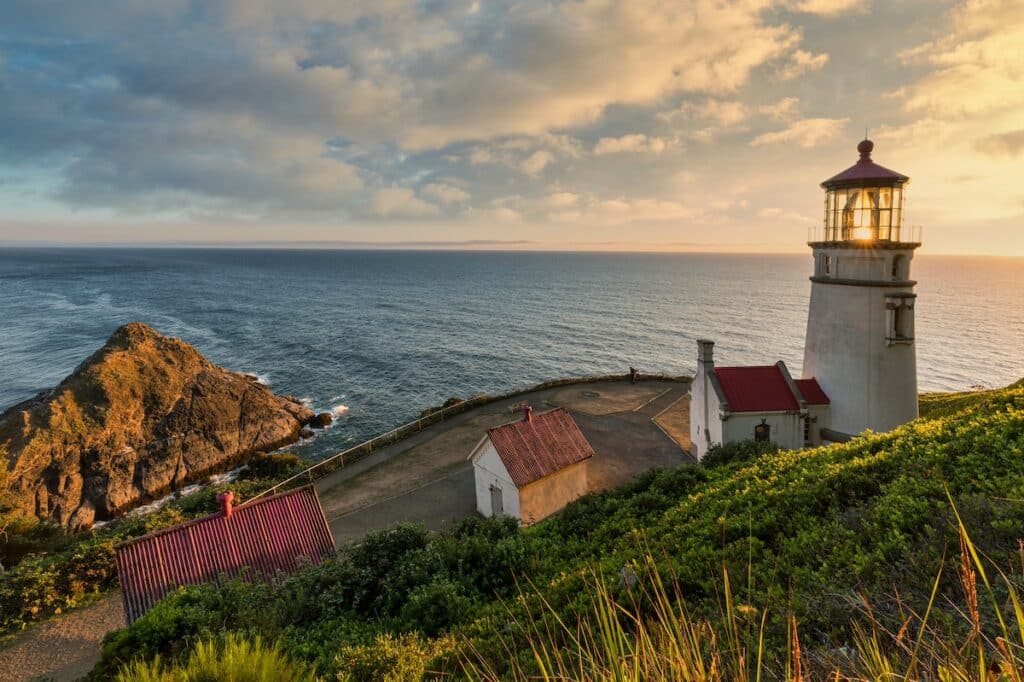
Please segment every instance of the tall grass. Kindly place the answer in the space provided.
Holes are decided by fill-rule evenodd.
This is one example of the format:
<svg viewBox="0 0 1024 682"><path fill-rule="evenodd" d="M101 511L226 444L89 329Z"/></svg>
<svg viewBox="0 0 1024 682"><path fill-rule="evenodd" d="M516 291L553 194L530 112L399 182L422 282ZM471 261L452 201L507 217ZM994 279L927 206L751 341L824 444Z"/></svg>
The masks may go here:
<svg viewBox="0 0 1024 682"><path fill-rule="evenodd" d="M250 639L231 634L220 641L210 640L199 642L184 663L179 665L165 665L159 657L149 661L137 661L124 666L117 676L117 682L313 682L315 678L309 669L288 659L277 644L268 644L258 637Z"/></svg>
<svg viewBox="0 0 1024 682"><path fill-rule="evenodd" d="M868 609L850 624L851 639L848 646L828 649L804 646L796 619L789 614L785 650L767 651L764 640L769 611L737 602L724 568L719 614L712 618L696 618L689 613L678 587L660 575L650 554L645 557L641 580L632 587L611 584L593 572L590 581L590 610L568 622L540 597L541 611L525 619L514 619L496 634L507 655L500 661L485 655L466 640L460 666L469 679L625 682L757 682L780 679L789 682L829 681L1024 682L1024 612L1019 576L1011 577L986 560L974 546L957 512L960 550L956 566L963 599L945 611L955 613L960 622L938 626L932 624L944 571L937 573L926 608L920 613L909 611L897 632L886 628ZM524 640L528 642L528 661L514 656ZM984 614L994 615L993 622L984 623ZM1024 546L1020 558L1024 567Z"/></svg>

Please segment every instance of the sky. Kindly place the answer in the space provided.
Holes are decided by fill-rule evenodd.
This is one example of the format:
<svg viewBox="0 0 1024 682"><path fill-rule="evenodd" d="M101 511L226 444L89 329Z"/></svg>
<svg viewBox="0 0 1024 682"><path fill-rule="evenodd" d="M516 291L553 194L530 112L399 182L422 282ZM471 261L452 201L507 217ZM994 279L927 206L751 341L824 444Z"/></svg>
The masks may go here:
<svg viewBox="0 0 1024 682"><path fill-rule="evenodd" d="M808 229L822 222L823 180L854 163L865 129L875 144L874 161L910 176L907 222L922 225L925 253L1024 255L1024 0L820 0L481 2L477 0L130 0L5 0L0 5L0 243L186 243L209 244L323 243L345 246L428 248L805 252Z"/></svg>

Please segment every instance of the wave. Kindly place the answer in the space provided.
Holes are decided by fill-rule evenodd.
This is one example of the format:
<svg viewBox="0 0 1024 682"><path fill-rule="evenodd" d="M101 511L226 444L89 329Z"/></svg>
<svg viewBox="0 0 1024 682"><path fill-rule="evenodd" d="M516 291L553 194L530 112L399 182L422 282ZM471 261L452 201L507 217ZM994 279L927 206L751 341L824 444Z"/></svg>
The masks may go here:
<svg viewBox="0 0 1024 682"><path fill-rule="evenodd" d="M248 372L243 372L244 376L250 377L254 379L257 383L266 386L270 387L270 380L269 375L250 371Z"/></svg>

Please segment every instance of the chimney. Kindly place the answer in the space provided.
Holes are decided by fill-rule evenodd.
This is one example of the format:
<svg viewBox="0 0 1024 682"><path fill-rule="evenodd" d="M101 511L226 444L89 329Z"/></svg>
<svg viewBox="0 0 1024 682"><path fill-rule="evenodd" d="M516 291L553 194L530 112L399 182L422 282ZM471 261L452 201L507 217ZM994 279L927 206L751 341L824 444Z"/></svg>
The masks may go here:
<svg viewBox="0 0 1024 682"><path fill-rule="evenodd" d="M523 413L523 421L525 422L532 423L533 419L532 412L533 414L533 408L529 405L524 405L522 409Z"/></svg>
<svg viewBox="0 0 1024 682"><path fill-rule="evenodd" d="M226 518L230 518L232 511L232 505L234 498L234 494L229 491L218 494L216 499L220 507L222 515Z"/></svg>
<svg viewBox="0 0 1024 682"><path fill-rule="evenodd" d="M698 349L698 363L705 366L705 369L713 369L714 365L713 352L714 342L710 340L704 340L702 339L697 341Z"/></svg>

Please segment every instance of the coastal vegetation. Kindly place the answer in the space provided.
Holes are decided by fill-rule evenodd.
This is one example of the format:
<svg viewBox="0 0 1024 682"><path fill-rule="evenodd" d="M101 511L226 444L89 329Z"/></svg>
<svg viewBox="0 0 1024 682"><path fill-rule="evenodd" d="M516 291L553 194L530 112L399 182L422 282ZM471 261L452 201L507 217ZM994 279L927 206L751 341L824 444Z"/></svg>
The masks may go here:
<svg viewBox="0 0 1024 682"><path fill-rule="evenodd" d="M620 489L587 496L537 526L521 530L508 521L472 519L441 534L410 525L367 536L362 543L341 548L336 558L271 583L228 583L178 589L130 627L108 635L94 677L106 678L136 661L186 662L195 646L225 632L275 643L289 659L312 666L318 675L343 678L358 669L364 679L410 679L441 670L458 675L513 678L684 679L757 679L761 669L780 679L808 679L835 673L858 679L1021 679L1021 668L1024 499L1024 385L1005 389L922 401L923 418L885 434L867 434L848 443L800 451L738 453L717 465L651 472Z"/></svg>
<svg viewBox="0 0 1024 682"><path fill-rule="evenodd" d="M151 661L137 661L120 672L116 678L117 682L200 682L208 680L229 680L233 682L268 682L282 680L293 682L314 682L315 678L306 666L290 661L276 644L267 644L258 637L250 640L229 634L221 640L206 640L197 644L183 663L166 665L158 658Z"/></svg>
<svg viewBox="0 0 1024 682"><path fill-rule="evenodd" d="M0 528L6 523L7 530L2 561L8 569L0 575L0 636L11 634L34 622L88 604L116 586L115 547L118 543L217 511L216 495L230 488L242 500L261 492L279 480L301 470L303 463L295 455L281 454L256 456L234 482L209 486L193 494L172 500L155 512L127 516L97 529L70 535L54 523L19 516L3 485L4 472L0 472Z"/></svg>

